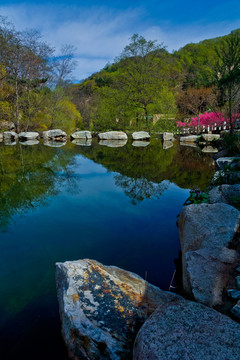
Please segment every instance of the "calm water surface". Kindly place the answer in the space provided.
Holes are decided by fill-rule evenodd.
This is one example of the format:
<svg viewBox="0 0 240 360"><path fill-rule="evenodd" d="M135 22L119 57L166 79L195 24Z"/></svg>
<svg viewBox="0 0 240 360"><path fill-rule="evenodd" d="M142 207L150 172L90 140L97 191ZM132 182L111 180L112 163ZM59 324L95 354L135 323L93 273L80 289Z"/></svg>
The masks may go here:
<svg viewBox="0 0 240 360"><path fill-rule="evenodd" d="M164 151L161 141L153 139L148 147L133 147L130 143L120 148L110 148L93 142L92 146L80 146L69 143L65 147L53 148L42 145L26 146L19 144L12 146L0 145L0 188L1 192L0 207L0 312L1 359L67 359L66 352L61 337L60 326L56 296L54 266L55 262L85 258L95 259L105 264L115 265L137 273L143 278L146 270L150 282L164 289L168 288L175 267L173 259L178 258L180 248L176 220L191 187L199 186L204 189L209 183L214 171L212 157L194 148L181 147L177 144Z"/></svg>

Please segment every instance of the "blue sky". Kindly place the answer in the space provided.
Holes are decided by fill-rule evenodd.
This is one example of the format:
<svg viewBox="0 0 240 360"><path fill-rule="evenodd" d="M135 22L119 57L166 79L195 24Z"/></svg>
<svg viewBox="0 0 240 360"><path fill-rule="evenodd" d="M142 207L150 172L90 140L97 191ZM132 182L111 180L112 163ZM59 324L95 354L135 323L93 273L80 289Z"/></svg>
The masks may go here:
<svg viewBox="0 0 240 360"><path fill-rule="evenodd" d="M113 1L108 0L98 1L94 0L86 1L42 0L22 1L0 0L0 15L8 16L8 19L14 23L17 29L36 28L42 33L44 39L56 48L57 53L62 45L68 43L76 47L76 59L78 65L74 75L77 80L82 79L99 70L118 56L128 42L130 37L134 33L139 33L148 39L157 40L164 43L169 51L176 50L190 42L196 42L209 38L224 35L235 29L240 27L240 1L232 0L203 0L198 2L179 0L158 1L154 0L142 1Z"/></svg>

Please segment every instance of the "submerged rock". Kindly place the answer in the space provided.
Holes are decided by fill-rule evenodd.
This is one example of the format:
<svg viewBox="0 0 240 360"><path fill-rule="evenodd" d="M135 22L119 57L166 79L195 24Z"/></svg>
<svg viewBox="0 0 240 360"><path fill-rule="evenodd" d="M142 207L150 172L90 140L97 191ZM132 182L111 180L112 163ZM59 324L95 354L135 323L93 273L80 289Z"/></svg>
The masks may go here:
<svg viewBox="0 0 240 360"><path fill-rule="evenodd" d="M163 141L173 141L174 140L174 136L173 133L165 132L163 134Z"/></svg>
<svg viewBox="0 0 240 360"><path fill-rule="evenodd" d="M83 260L61 263L56 263L56 271L57 293L62 324L62 333L69 352L70 359L78 360L83 359L94 360L98 359L125 360L131 358L131 350L135 336L139 328L149 315L156 309L158 305L175 299L177 295L165 292L154 286L149 284L136 274L129 272L113 266L105 266L94 260L85 259Z"/></svg>
<svg viewBox="0 0 240 360"><path fill-rule="evenodd" d="M92 142L92 139L85 139L75 138L77 139L73 139L72 142L73 143L76 145L85 146L91 146Z"/></svg>
<svg viewBox="0 0 240 360"><path fill-rule="evenodd" d="M31 140L29 140L21 142L20 140L20 144L30 146L39 144L39 140L35 139Z"/></svg>
<svg viewBox="0 0 240 360"><path fill-rule="evenodd" d="M99 145L102 145L113 148L120 147L122 147L126 145L127 144L127 140L100 140L99 143Z"/></svg>
<svg viewBox="0 0 240 360"><path fill-rule="evenodd" d="M3 137L4 141L15 141L18 137L17 133L12 131L7 131L3 133Z"/></svg>
<svg viewBox="0 0 240 360"><path fill-rule="evenodd" d="M71 138L74 139L84 139L89 140L87 139L92 139L92 136L90 131L83 130L85 131L79 131L72 134L71 133Z"/></svg>
<svg viewBox="0 0 240 360"><path fill-rule="evenodd" d="M166 139L163 143L163 149L165 150L171 148L173 146L173 142L172 141L168 141Z"/></svg>
<svg viewBox="0 0 240 360"><path fill-rule="evenodd" d="M211 146L205 146L202 148L202 152L207 153L217 153L218 151L218 149Z"/></svg>
<svg viewBox="0 0 240 360"><path fill-rule="evenodd" d="M145 140L150 139L150 136L148 132L144 131L138 131L140 132L136 132L132 133L132 139L135 140Z"/></svg>
<svg viewBox="0 0 240 360"><path fill-rule="evenodd" d="M226 316L216 311L201 304L185 300L179 298L171 302L165 303L159 306L149 319L143 325L138 334L134 345L133 356L133 360L216 360L235 360L240 358L240 325Z"/></svg>
<svg viewBox="0 0 240 360"><path fill-rule="evenodd" d="M184 143L188 142L186 143L195 143L199 137L198 135L193 135L189 136L186 136L180 137L180 142Z"/></svg>
<svg viewBox="0 0 240 360"><path fill-rule="evenodd" d="M213 142L211 141L219 140L220 138L220 134L202 134L203 139L208 142Z"/></svg>
<svg viewBox="0 0 240 360"><path fill-rule="evenodd" d="M179 229L181 242L183 275L183 286L186 293L193 295L194 299L209 306L221 305L223 291L227 286L231 270L233 270L239 261L239 255L237 251L228 247L234 237L239 225L240 216L240 212L229 205L221 203L215 204L207 204L191 205L184 207L180 215L179 222Z"/></svg>
<svg viewBox="0 0 240 360"><path fill-rule="evenodd" d="M21 141L37 139L39 137L39 133L37 132L22 132L20 133L19 133L18 137L20 140Z"/></svg>
<svg viewBox="0 0 240 360"><path fill-rule="evenodd" d="M43 143L45 146L53 147L57 147L55 148L65 146L67 142L66 141L52 140L44 140Z"/></svg>
<svg viewBox="0 0 240 360"><path fill-rule="evenodd" d="M109 131L111 132L100 133L98 134L98 138L101 140L127 140L127 134L121 131Z"/></svg>
<svg viewBox="0 0 240 360"><path fill-rule="evenodd" d="M136 140L132 142L132 146L137 147L145 147L149 145L151 143L148 141L136 141Z"/></svg>
<svg viewBox="0 0 240 360"><path fill-rule="evenodd" d="M55 129L53 130L43 131L43 139L46 140L63 141L65 141L67 139L67 135L66 132L65 132L60 129Z"/></svg>

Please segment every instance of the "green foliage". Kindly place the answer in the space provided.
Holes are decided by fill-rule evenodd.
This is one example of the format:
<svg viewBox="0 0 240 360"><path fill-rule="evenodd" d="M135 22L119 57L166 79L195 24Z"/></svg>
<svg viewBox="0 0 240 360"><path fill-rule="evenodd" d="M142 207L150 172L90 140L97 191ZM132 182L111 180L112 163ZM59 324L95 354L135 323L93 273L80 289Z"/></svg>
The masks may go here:
<svg viewBox="0 0 240 360"><path fill-rule="evenodd" d="M230 156L238 155L240 152L240 134L224 134L223 141L223 145L224 147L227 151Z"/></svg>
<svg viewBox="0 0 240 360"><path fill-rule="evenodd" d="M190 195L188 199L186 200L185 205L193 204L208 203L209 203L209 197L208 193L204 192L202 192L199 188L195 188L191 190L190 191Z"/></svg>

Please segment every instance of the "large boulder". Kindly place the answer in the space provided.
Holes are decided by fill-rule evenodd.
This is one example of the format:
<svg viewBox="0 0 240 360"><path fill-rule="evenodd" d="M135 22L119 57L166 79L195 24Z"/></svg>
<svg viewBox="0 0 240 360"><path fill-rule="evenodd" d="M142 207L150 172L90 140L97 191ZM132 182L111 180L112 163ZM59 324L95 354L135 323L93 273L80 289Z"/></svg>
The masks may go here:
<svg viewBox="0 0 240 360"><path fill-rule="evenodd" d="M214 203L225 203L230 205L234 205L234 202L236 198L240 199L240 184L231 185L225 184L212 188L209 192L209 202L213 204Z"/></svg>
<svg viewBox="0 0 240 360"><path fill-rule="evenodd" d="M62 333L69 352L70 359L78 360L105 359L118 360L129 359L136 334L139 328L149 315L161 304L175 299L177 295L165 292L154 286L149 284L136 274L129 272L113 266L105 266L94 260L84 259L84 260L64 262L66 263L56 263L56 271L57 293L60 310L60 315L62 323Z"/></svg>
<svg viewBox="0 0 240 360"><path fill-rule="evenodd" d="M203 139L208 142L213 142L211 141L219 140L220 138L220 134L202 134Z"/></svg>
<svg viewBox="0 0 240 360"><path fill-rule="evenodd" d="M69 136L73 139L86 139L84 140L92 139L92 136L90 131L86 131L87 130L83 131L78 131L70 135L72 136Z"/></svg>
<svg viewBox="0 0 240 360"><path fill-rule="evenodd" d="M165 132L163 134L163 141L173 141L174 140L174 136L173 133Z"/></svg>
<svg viewBox="0 0 240 360"><path fill-rule="evenodd" d="M43 138L46 142L48 140L59 141L65 141L67 139L67 135L66 132L65 132L60 129L52 129L54 130L43 131Z"/></svg>
<svg viewBox="0 0 240 360"><path fill-rule="evenodd" d="M228 317L206 306L179 298L171 302L161 304L148 320L143 325L138 334L134 345L133 356L133 360L216 360L233 360L240 359L240 325L235 322Z"/></svg>
<svg viewBox="0 0 240 360"><path fill-rule="evenodd" d="M136 132L132 133L132 139L135 140L146 140L150 139L150 136L148 132L144 131L138 131L140 132Z"/></svg>
<svg viewBox="0 0 240 360"><path fill-rule="evenodd" d="M121 131L108 131L110 132L100 133L98 134L98 138L101 140L127 140L127 134Z"/></svg>
<svg viewBox="0 0 240 360"><path fill-rule="evenodd" d="M228 248L237 231L240 218L240 212L231 206L223 203L209 204L190 205L185 207L180 214L179 221L179 228L182 252L183 282L184 291L195 298L194 299L209 306L221 305L223 292L227 285L230 278L230 273L239 261L239 255L236 250Z"/></svg>
<svg viewBox="0 0 240 360"><path fill-rule="evenodd" d="M7 131L3 133L3 137L4 141L15 141L18 137L17 133L12 131Z"/></svg>
<svg viewBox="0 0 240 360"><path fill-rule="evenodd" d="M224 170L225 167L232 167L230 166L234 163L238 163L236 162L240 161L240 157L221 157L217 159L216 162L218 166L221 170Z"/></svg>
<svg viewBox="0 0 240 360"><path fill-rule="evenodd" d="M39 133L37 132L22 132L18 134L18 137L20 141L34 140L35 139L39 138Z"/></svg>
<svg viewBox="0 0 240 360"><path fill-rule="evenodd" d="M195 135L191 135L189 136L184 136L180 137L180 142L183 143L194 143L198 140L196 139L199 139L199 136Z"/></svg>

